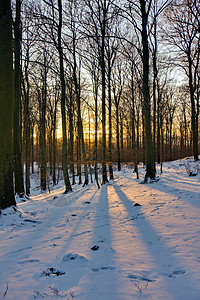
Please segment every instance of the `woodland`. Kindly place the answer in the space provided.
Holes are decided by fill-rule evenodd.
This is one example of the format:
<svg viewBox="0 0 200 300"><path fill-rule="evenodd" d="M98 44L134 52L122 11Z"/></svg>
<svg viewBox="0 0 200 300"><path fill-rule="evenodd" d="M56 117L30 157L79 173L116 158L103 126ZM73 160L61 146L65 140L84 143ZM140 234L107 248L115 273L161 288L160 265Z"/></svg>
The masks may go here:
<svg viewBox="0 0 200 300"><path fill-rule="evenodd" d="M113 164L117 163L117 170L121 171L121 165L125 162L133 165L135 176L138 177L138 165L141 161L146 167L143 183L156 180L156 162L162 170L162 163L191 155L198 161L200 73L200 2L195 0L71 0L0 0L0 210L16 204L15 195L26 197L30 195L30 175L36 172L35 165L39 168L41 191L48 191L50 182L56 185L62 177L65 185L65 194L72 190L76 182L85 186L94 181L99 186L114 178Z"/></svg>

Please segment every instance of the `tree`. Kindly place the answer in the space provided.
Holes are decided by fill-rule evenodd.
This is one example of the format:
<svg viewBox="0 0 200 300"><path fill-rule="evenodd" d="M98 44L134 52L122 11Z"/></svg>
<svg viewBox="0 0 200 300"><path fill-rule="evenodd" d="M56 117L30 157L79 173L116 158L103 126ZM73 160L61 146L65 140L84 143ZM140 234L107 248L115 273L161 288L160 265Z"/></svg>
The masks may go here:
<svg viewBox="0 0 200 300"><path fill-rule="evenodd" d="M3 209L12 205L16 205L14 194L13 181L13 140L12 136L13 124L13 116L14 94L13 62L13 55L12 32L12 22L11 5L10 0L1 0L0 5L0 63L0 108L0 139L1 143L0 152L0 208Z"/></svg>
<svg viewBox="0 0 200 300"><path fill-rule="evenodd" d="M30 85L28 71L29 66L30 62L30 47L29 43L27 43L26 48L26 60L24 68L24 78L22 78L23 93L24 99L24 121L23 140L25 156L25 181L26 195L30 195L30 110L29 112L30 104Z"/></svg>
<svg viewBox="0 0 200 300"><path fill-rule="evenodd" d="M200 50L199 25L199 20L198 13L194 14L195 9L197 9L197 4L195 0L194 4L190 1L183 0L181 1L173 1L168 11L170 13L166 16L170 22L170 31L168 27L166 33L170 42L178 50L178 54L176 59L177 63L185 72L188 79L188 84L190 92L191 112L191 127L193 135L193 151L194 159L198 161L198 130L199 108L199 72Z"/></svg>
<svg viewBox="0 0 200 300"><path fill-rule="evenodd" d="M149 80L149 50L148 35L147 30L149 13L151 8L151 1L149 1L148 6L146 6L146 2L148 1L140 0L140 4L142 23L142 29L141 33L142 39L142 52L143 74L143 101L144 117L145 135L146 157L146 173L145 178L149 178L154 179L156 171L155 166L154 148L153 145L151 127L151 120L150 103Z"/></svg>
<svg viewBox="0 0 200 300"><path fill-rule="evenodd" d="M174 103L173 98L173 92L169 91L167 95L166 94L167 100L167 106L169 118L169 159L171 162L172 158L172 143L173 123L174 115L176 107L176 103Z"/></svg>
<svg viewBox="0 0 200 300"><path fill-rule="evenodd" d="M152 7L152 0L147 1L143 0L138 1L136 4L135 1L127 0L127 9L124 10L124 15L127 20L133 25L133 29L135 33L136 39L135 44L130 41L130 42L137 50L142 60L142 84L143 102L142 100L143 108L144 136L145 143L146 159L146 169L145 182L149 178L154 179L156 174L155 163L154 150L152 137L151 122L151 113L150 84L149 75L150 71L149 54L149 46L150 22L150 14ZM140 28L137 21L138 20L142 23Z"/></svg>
<svg viewBox="0 0 200 300"><path fill-rule="evenodd" d="M90 59L88 59L87 62L89 61L91 63L87 64L87 66L88 69L91 77L92 82L92 86L94 101L94 125L95 129L94 138L94 142L93 157L95 164L95 180L98 187L99 188L100 188L98 178L98 165L97 167L98 161L98 156L97 152L98 146L98 92L100 84L99 76L100 72L100 67L97 60L94 57L92 62L92 58Z"/></svg>
<svg viewBox="0 0 200 300"><path fill-rule="evenodd" d="M74 118L75 112L75 105L73 87L73 83L72 76L69 76L69 78L66 82L67 87L68 99L69 97L68 110L69 128L69 152L70 166L70 170L72 174L72 184L73 186L76 182L75 181L75 177L74 158L74 128L75 116ZM80 169L77 165L77 169L79 170ZM79 161L78 164L79 166ZM80 171L79 173L81 173Z"/></svg>
<svg viewBox="0 0 200 300"><path fill-rule="evenodd" d="M66 89L64 73L63 51L61 40L62 24L62 0L58 0L59 21L58 26L58 32L57 49L59 54L60 70L61 91L61 105L62 125L62 133L63 137L62 150L62 163L63 171L65 186L65 193L66 193L72 190L68 172L68 166L67 145L66 124L66 114L65 107L66 93Z"/></svg>
<svg viewBox="0 0 200 300"><path fill-rule="evenodd" d="M120 102L121 98L124 84L124 80L123 67L122 62L117 61L114 67L113 72L115 75L114 77L113 75L112 91L113 89L114 102L116 110L116 131L117 149L117 155L118 167L118 171L122 170L121 169L121 164L120 145L120 141L119 122L119 118L120 112L119 114Z"/></svg>
<svg viewBox="0 0 200 300"><path fill-rule="evenodd" d="M72 41L72 50L73 62L72 66L73 70L73 77L75 89L76 102L77 106L77 116L78 120L77 121L78 131L78 135L79 143L80 143L82 147L82 151L84 162L84 166L85 180L84 185L88 185L88 169L86 161L86 154L84 137L83 126L82 118L81 113L81 93L80 78L78 78L77 73L80 74L80 67L78 71L77 60L77 39L78 41L75 16L75 12L77 9L76 4L75 2L75 6L70 8L71 16L71 21ZM81 61L80 64L81 66Z"/></svg>
<svg viewBox="0 0 200 300"><path fill-rule="evenodd" d="M96 45L98 50L97 55L99 62L101 73L101 85L102 123L102 183L106 183L108 180L107 176L106 159L106 149L107 151L106 142L106 39L108 32L108 25L113 21L116 11L111 0L105 0L101 1L95 0L92 1L84 0L87 6L85 10L87 10L85 14L86 18L84 26L87 30L87 35L93 40Z"/></svg>
<svg viewBox="0 0 200 300"><path fill-rule="evenodd" d="M107 31L108 31L106 37L106 50L107 70L107 76L108 96L108 101L109 121L109 141L108 145L109 159L109 172L110 180L114 179L113 173L112 160L112 98L111 94L112 94L111 84L112 70L116 59L117 51L119 47L120 40L118 38L117 40L118 32L119 30L117 25L112 22Z"/></svg>
<svg viewBox="0 0 200 300"><path fill-rule="evenodd" d="M142 99L143 109L144 135L146 158L145 160L146 164L146 169L145 182L149 178L154 179L156 173L154 152L154 148L152 136L151 115L151 108L150 85L150 43L149 45L150 36L152 32L153 27L156 35L156 25L154 26L157 18L169 4L171 1L168 0L164 1L159 1L159 7L153 6L153 0L141 0L139 1L127 0L123 9L123 14L125 19L133 25L133 31L135 34L135 44L129 38L125 38L133 47L137 49L142 61L142 66L143 70L142 75L142 85L143 101ZM156 65L153 70L156 72ZM156 9L153 11L153 7Z"/></svg>
<svg viewBox="0 0 200 300"><path fill-rule="evenodd" d="M14 120L13 132L14 152L14 163L15 185L15 193L19 194L24 193L24 186L23 173L21 153L22 153L21 144L21 139L20 122L19 117L20 113L21 91L21 68L20 64L21 48L21 6L21 0L16 0L16 16L14 24L14 36L15 34L14 43L14 58L15 56L14 65Z"/></svg>
<svg viewBox="0 0 200 300"><path fill-rule="evenodd" d="M47 96L47 82L48 66L49 60L48 62L47 57L46 46L44 46L43 53L43 64L41 73L42 81L41 105L40 120L40 129L41 127L40 136L40 161L41 165L40 172L41 188L42 190L46 190L46 116Z"/></svg>

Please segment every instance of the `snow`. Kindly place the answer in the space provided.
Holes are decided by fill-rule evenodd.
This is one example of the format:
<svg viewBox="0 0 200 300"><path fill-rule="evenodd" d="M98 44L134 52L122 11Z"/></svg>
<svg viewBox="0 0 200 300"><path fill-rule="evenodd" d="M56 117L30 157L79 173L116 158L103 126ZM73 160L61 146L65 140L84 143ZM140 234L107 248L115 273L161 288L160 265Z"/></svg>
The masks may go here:
<svg viewBox="0 0 200 300"><path fill-rule="evenodd" d="M64 190L63 181L50 192L41 193L38 187L33 188L31 197L24 202L19 198L16 212L12 207L2 211L0 217L0 299L17 299L21 300L38 299L122 300L129 299L195 300L200 298L200 161L195 162L190 158L163 164L163 174L159 174L158 168L159 181L146 184L141 184L145 171L143 167L139 167L140 177L139 181L129 165L124 165L121 172L115 172L115 179L104 185L99 190L94 183L84 187L75 184L71 193L63 194Z"/></svg>

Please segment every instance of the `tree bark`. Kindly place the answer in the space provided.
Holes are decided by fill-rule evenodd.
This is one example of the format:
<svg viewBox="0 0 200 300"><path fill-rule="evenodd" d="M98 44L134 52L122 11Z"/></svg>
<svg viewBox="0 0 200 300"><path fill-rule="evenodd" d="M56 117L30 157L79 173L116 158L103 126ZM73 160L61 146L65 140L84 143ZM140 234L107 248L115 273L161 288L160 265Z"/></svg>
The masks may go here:
<svg viewBox="0 0 200 300"><path fill-rule="evenodd" d="M32 122L31 131L31 170L33 174L34 172L34 125Z"/></svg>
<svg viewBox="0 0 200 300"><path fill-rule="evenodd" d="M144 117L145 135L146 157L146 173L145 178L148 179L146 178L154 179L156 173L155 164L154 149L152 140L151 123L150 101L149 82L149 54L148 39L147 30L148 16L148 12L146 12L146 1L144 0L140 0L141 11L142 21L142 42L143 48L142 52L143 72L143 101Z"/></svg>
<svg viewBox="0 0 200 300"><path fill-rule="evenodd" d="M190 50L188 53L188 58L189 76L189 84L190 92L191 110L191 125L193 141L193 150L194 160L198 160L198 118L196 118L196 114L197 114L195 107L194 90L193 84L192 67L192 63L190 54ZM197 123L196 121L197 119Z"/></svg>
<svg viewBox="0 0 200 300"><path fill-rule="evenodd" d="M159 90L159 87L157 86L158 95L157 104L157 163L160 164L161 157L160 148L160 134L161 130L160 125L160 106L161 98Z"/></svg>
<svg viewBox="0 0 200 300"><path fill-rule="evenodd" d="M13 179L13 137L12 139L13 122L14 91L13 64L13 55L12 32L12 22L11 5L10 0L0 0L0 62L0 108L0 139L1 143L0 152L0 209L3 209L12 205L16 205L14 194Z"/></svg>
<svg viewBox="0 0 200 300"><path fill-rule="evenodd" d="M74 121L75 123L74 116L74 111L73 94L73 89L72 80L70 80L68 85L69 95L69 104L68 108L69 122L69 141L70 141L69 145L70 151L69 155L70 161L70 169L72 176L72 184L73 186L76 182L75 181L75 176L74 159Z"/></svg>
<svg viewBox="0 0 200 300"><path fill-rule="evenodd" d="M112 159L112 107L111 90L111 64L110 49L108 49L108 90L109 114L109 147L108 145L109 151L109 172L110 180L113 180L114 178L113 174Z"/></svg>
<svg viewBox="0 0 200 300"><path fill-rule="evenodd" d="M124 147L124 129L123 131L124 127L123 120L123 116L121 112L120 113L120 141L121 145L120 146L122 151ZM123 158L122 159L123 161Z"/></svg>
<svg viewBox="0 0 200 300"><path fill-rule="evenodd" d="M117 103L116 108L116 130L117 146L117 157L118 167L118 171L122 170L121 169L121 161L120 148L120 144L119 129L119 106Z"/></svg>
<svg viewBox="0 0 200 300"><path fill-rule="evenodd" d="M94 148L94 152L95 170L95 177L96 183L98 187L99 188L100 188L98 178L98 171L97 166L98 168L97 161L98 156L97 154L98 136L98 79L99 81L98 75L98 71L96 76L95 64L94 64L93 81L93 89L95 104L95 137Z"/></svg>
<svg viewBox="0 0 200 300"><path fill-rule="evenodd" d="M13 132L14 152L14 163L15 185L15 194L24 194L24 186L23 173L22 160L21 137L20 124L19 115L20 117L21 87L21 72L20 68L21 68L20 64L21 46L21 22L20 18L21 14L21 0L16 0L16 16L14 24L14 32L15 36L14 43L14 50L15 48L14 57L15 57L14 66L14 120Z"/></svg>
<svg viewBox="0 0 200 300"><path fill-rule="evenodd" d="M106 27L106 1L104 0L103 15L102 25L101 32L101 56L100 60L102 79L102 182L103 184L107 182L108 182L107 176L106 159L106 82L105 77L106 73L105 66L105 37L106 31L105 33Z"/></svg>
<svg viewBox="0 0 200 300"><path fill-rule="evenodd" d="M57 117L57 102L58 102L56 98L55 101L55 107L53 119L53 142L52 140L53 146L53 185L56 185L56 133Z"/></svg>
<svg viewBox="0 0 200 300"><path fill-rule="evenodd" d="M24 100L24 133L23 137L24 141L25 157L25 183L26 195L29 196L30 192L30 124L29 105L29 99L30 87L28 74L29 58L29 46L27 49L26 57L25 74L26 87L25 88L25 84L23 79Z"/></svg>
<svg viewBox="0 0 200 300"><path fill-rule="evenodd" d="M67 144L66 125L66 121L65 100L66 94L65 81L64 74L63 55L63 51L61 43L61 39L62 21L62 0L58 0L59 15L58 36L58 44L57 46L59 54L60 70L61 90L61 105L62 125L62 163L63 171L65 186L65 193L66 193L72 190L71 185L69 178L68 170L67 149Z"/></svg>
<svg viewBox="0 0 200 300"><path fill-rule="evenodd" d="M46 111L47 91L47 73L46 56L46 52L45 54L46 49L44 49L44 58L43 83L42 94L41 113L41 117L40 124L41 128L40 137L40 159L41 157L40 166L40 180L41 188L44 192L46 189Z"/></svg>
<svg viewBox="0 0 200 300"><path fill-rule="evenodd" d="M77 75L77 65L76 58L75 39L75 34L73 31L73 56L74 60L73 71L73 76L75 87L76 100L77 104L78 123L78 131L79 143L81 143L83 156L84 162L84 168L85 178L84 185L88 185L88 170L86 160L86 154L84 137L83 130L83 126L81 114L80 88L80 84L78 84Z"/></svg>
<svg viewBox="0 0 200 300"><path fill-rule="evenodd" d="M91 131L90 116L90 112L88 107L88 112L89 128L89 146L88 153L89 161L88 166L89 164L90 178L92 184L93 182L92 174L91 161L90 163L91 157Z"/></svg>

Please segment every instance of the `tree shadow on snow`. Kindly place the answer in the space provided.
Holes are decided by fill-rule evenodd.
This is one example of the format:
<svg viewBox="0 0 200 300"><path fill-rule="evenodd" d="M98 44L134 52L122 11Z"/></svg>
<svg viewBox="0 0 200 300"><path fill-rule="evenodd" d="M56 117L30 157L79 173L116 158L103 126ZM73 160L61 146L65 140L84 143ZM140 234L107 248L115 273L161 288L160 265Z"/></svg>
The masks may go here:
<svg viewBox="0 0 200 300"><path fill-rule="evenodd" d="M128 198L116 183L113 186L117 194L127 211L133 223L133 226L137 228L139 234L148 252L151 256L153 260L157 270L158 274L158 278L164 278L166 277L171 278L175 278L179 276L184 275L186 272L183 267L179 265L179 263L175 257L172 250L166 246L162 240L162 236L157 233L154 229L151 224L147 219L142 211L142 206L135 207L133 201ZM182 276L184 291L181 292L183 296L185 289L190 294L192 299L193 291L194 293L194 299L196 299L195 297L198 293L195 291L195 287L190 284L186 277L184 279ZM170 294L173 294L173 290L171 285L172 281L165 280L165 284ZM175 293L172 298L177 299Z"/></svg>

